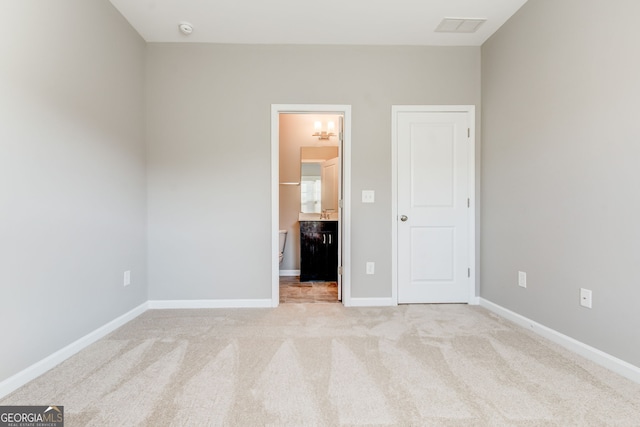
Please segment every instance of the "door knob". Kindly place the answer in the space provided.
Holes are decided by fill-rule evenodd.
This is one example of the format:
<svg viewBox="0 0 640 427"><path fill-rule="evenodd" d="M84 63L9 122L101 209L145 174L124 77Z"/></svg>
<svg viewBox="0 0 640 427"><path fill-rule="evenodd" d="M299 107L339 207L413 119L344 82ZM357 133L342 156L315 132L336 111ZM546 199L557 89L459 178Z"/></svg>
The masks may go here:
<svg viewBox="0 0 640 427"><path fill-rule="evenodd" d="M400 219L402 222L406 222L408 219L409 218L405 215L402 215L400 218Z"/></svg>

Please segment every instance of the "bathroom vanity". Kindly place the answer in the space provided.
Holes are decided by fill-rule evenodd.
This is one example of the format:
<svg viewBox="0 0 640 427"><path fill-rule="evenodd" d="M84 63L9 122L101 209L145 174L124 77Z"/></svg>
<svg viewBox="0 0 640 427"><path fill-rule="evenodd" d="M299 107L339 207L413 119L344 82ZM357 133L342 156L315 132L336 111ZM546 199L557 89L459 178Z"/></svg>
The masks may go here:
<svg viewBox="0 0 640 427"><path fill-rule="evenodd" d="M301 256L300 275L300 281L337 281L338 257L338 221L332 220L300 220L300 227Z"/></svg>

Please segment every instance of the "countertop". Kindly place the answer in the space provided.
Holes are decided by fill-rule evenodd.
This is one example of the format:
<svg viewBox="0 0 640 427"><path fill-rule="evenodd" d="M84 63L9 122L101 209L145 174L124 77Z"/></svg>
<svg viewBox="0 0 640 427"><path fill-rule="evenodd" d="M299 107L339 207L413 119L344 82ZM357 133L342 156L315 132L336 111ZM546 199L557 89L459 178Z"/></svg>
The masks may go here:
<svg viewBox="0 0 640 427"><path fill-rule="evenodd" d="M328 214L329 218L320 218L321 214L319 213L299 213L299 221L337 221L339 220L337 212L332 212Z"/></svg>

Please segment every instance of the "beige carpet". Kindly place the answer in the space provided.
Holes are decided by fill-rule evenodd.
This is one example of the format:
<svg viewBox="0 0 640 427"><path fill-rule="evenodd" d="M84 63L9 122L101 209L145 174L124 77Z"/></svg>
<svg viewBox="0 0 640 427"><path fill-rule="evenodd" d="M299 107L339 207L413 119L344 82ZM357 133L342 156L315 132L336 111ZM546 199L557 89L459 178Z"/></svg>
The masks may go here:
<svg viewBox="0 0 640 427"><path fill-rule="evenodd" d="M599 426L640 426L640 386L574 355L478 307L459 305L421 305L380 308L345 308L339 304L288 304L269 309L151 310L0 401L2 405L17 404L64 405L66 426L208 426L219 425L242 426L272 425L280 426L387 425L416 426Z"/></svg>

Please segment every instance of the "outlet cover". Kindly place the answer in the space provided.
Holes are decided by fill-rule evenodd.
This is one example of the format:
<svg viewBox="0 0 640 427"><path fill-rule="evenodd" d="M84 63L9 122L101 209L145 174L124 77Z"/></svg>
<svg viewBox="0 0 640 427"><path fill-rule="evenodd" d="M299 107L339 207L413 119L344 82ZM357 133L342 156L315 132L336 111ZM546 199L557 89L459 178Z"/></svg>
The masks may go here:
<svg viewBox="0 0 640 427"><path fill-rule="evenodd" d="M519 271L518 274L518 286L525 288L527 287L527 281L526 272Z"/></svg>
<svg viewBox="0 0 640 427"><path fill-rule="evenodd" d="M592 291L587 289L581 288L580 291L580 305L587 308L592 308Z"/></svg>
<svg viewBox="0 0 640 427"><path fill-rule="evenodd" d="M367 262L366 265L366 274L371 275L373 275L375 272L375 263L373 262Z"/></svg>

